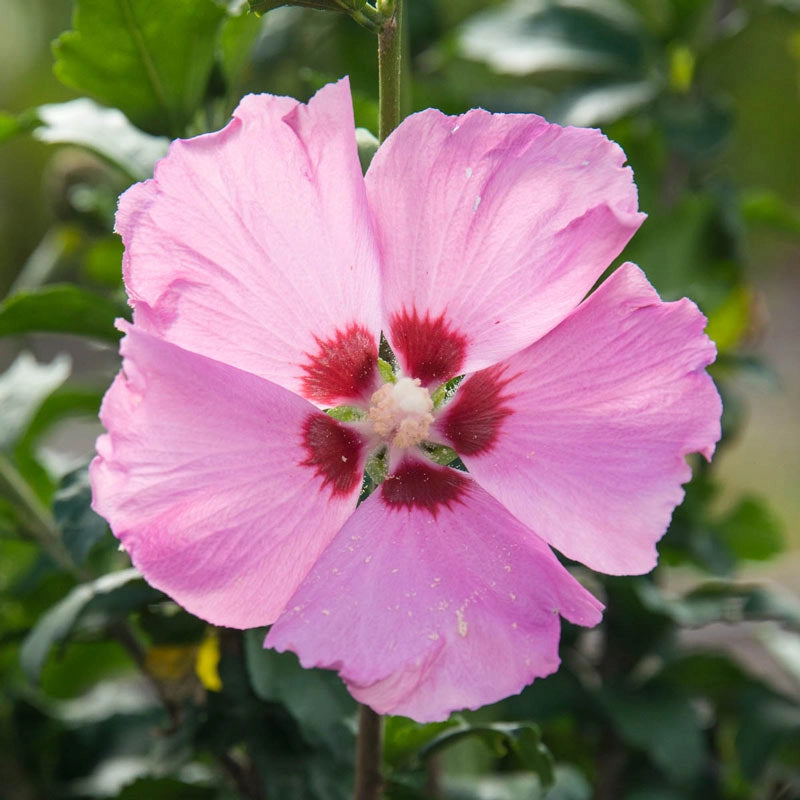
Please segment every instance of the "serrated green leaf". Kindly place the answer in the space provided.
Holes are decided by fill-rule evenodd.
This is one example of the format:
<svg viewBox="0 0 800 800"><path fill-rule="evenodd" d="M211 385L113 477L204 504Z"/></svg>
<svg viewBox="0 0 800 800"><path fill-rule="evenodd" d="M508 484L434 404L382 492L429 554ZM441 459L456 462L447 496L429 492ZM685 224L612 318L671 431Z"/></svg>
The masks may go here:
<svg viewBox="0 0 800 800"><path fill-rule="evenodd" d="M25 640L21 649L20 658L23 668L32 681L38 680L45 661L51 649L56 645L67 640L81 619L89 615L93 616L92 626L99 627L123 616L133 609L161 597L160 593L145 584L137 570L133 568L105 575L92 582L78 585L65 597L42 616Z"/></svg>
<svg viewBox="0 0 800 800"><path fill-rule="evenodd" d="M129 317L130 309L121 303L115 302L75 285L55 284L33 291L23 291L9 297L0 307L0 337L35 332L65 333L88 336L114 342L118 341L122 334L113 326L117 317Z"/></svg>
<svg viewBox="0 0 800 800"><path fill-rule="evenodd" d="M166 154L169 142L166 137L153 136L138 129L117 108L104 108L88 98L81 98L63 103L42 105L36 111L41 124L34 131L34 137L46 143L72 144L87 148L121 169L132 179L138 181L152 176L154 163Z"/></svg>
<svg viewBox="0 0 800 800"><path fill-rule="evenodd" d="M61 35L54 46L56 61L54 69L58 78L73 89L89 94L109 106L118 108L137 126L151 133L175 136L182 135L204 97L214 60L219 27L226 12L211 0L111 0L77 0L73 21L74 29Z"/></svg>
<svg viewBox="0 0 800 800"><path fill-rule="evenodd" d="M9 368L0 377L0 450L8 448L20 437L46 397L65 381L71 370L71 362L68 356L60 355L49 364L39 364L30 353L21 353Z"/></svg>

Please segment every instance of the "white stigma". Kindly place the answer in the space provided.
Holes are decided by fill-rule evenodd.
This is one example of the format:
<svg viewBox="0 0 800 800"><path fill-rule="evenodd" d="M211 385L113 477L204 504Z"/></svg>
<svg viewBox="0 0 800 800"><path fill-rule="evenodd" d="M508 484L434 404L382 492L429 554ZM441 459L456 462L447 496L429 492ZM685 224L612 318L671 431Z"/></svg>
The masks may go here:
<svg viewBox="0 0 800 800"><path fill-rule="evenodd" d="M433 402L428 391L420 385L420 380L402 377L395 383L386 383L372 395L369 413L369 419L376 434L390 443L394 447L405 448L418 444L427 438L433 419Z"/></svg>

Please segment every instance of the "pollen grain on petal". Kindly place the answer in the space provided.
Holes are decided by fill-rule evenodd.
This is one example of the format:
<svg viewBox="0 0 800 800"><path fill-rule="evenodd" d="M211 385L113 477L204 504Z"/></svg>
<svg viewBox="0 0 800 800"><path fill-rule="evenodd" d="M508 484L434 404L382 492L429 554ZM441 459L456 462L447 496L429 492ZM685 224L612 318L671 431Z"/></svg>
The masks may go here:
<svg viewBox="0 0 800 800"><path fill-rule="evenodd" d="M322 413L311 413L303 427L303 444L307 457L301 464L315 469L316 474L322 478L322 486L330 486L333 493L342 495L350 493L360 484L362 477L362 453L364 449L364 441L360 434L355 430Z"/></svg>
<svg viewBox="0 0 800 800"><path fill-rule="evenodd" d="M434 518L442 506L451 510L453 503L458 503L469 489L469 479L456 470L427 463L413 459L405 459L381 486L382 501L391 508L422 509L427 510Z"/></svg>
<svg viewBox="0 0 800 800"><path fill-rule="evenodd" d="M313 401L326 404L333 404L349 401L365 401L375 389L378 379L377 361L378 355L375 337L362 326L352 324L342 330L338 330L328 339L315 338L317 349L315 353L307 353L307 361L303 365L302 392L304 396Z"/></svg>
<svg viewBox="0 0 800 800"><path fill-rule="evenodd" d="M460 385L454 399L446 409L440 424L443 433L459 455L474 456L491 448L496 441L504 419L514 412L506 402L513 397L505 391L511 379L505 376L505 366L496 365L476 373Z"/></svg>
<svg viewBox="0 0 800 800"><path fill-rule="evenodd" d="M404 308L402 312L393 314L390 321L390 343L400 357L406 370L412 377L420 380L424 387L441 383L459 374L464 363L468 344L467 337L456 329L443 314L433 318L427 313L422 318L415 309L410 312Z"/></svg>

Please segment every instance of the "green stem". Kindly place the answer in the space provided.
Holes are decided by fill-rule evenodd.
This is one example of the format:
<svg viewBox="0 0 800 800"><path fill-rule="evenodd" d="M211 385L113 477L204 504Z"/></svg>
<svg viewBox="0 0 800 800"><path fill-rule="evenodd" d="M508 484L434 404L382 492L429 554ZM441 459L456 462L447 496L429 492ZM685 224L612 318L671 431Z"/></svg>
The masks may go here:
<svg viewBox="0 0 800 800"><path fill-rule="evenodd" d="M382 0L378 5L378 9L388 17L378 33L379 110L379 139L382 143L401 121L401 101L402 43L403 26L402 21L402 0Z"/></svg>
<svg viewBox="0 0 800 800"><path fill-rule="evenodd" d="M382 757L382 740L383 722L382 717L365 705L360 705L359 710L359 717L358 736L356 748L356 763L354 800L380 800L382 793L382 787L383 783L381 771Z"/></svg>

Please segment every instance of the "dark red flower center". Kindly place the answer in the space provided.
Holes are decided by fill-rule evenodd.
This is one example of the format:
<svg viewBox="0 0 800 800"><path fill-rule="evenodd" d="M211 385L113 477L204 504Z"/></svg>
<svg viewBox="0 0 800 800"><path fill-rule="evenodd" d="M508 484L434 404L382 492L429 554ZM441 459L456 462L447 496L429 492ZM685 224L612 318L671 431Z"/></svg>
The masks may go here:
<svg viewBox="0 0 800 800"><path fill-rule="evenodd" d="M456 376L465 363L468 340L443 315L434 319L405 311L392 317L390 324L391 341L404 375L380 386L376 340L361 326L353 325L327 339L317 339L318 351L306 362L303 390L307 397L321 403L346 401L348 414L340 407L329 415L311 411L302 436L307 458L301 463L314 469L334 494L350 494L359 486L367 459L383 459L384 467L390 466L390 473L380 486L381 500L392 509L423 509L435 516L441 507L450 508L469 486L469 479L460 470L441 465L454 450L457 456L474 457L494 448L505 419L512 413L506 368L500 364L480 371L462 381L451 401L433 410L428 391ZM440 456L443 450L445 458L434 464L428 458L433 452Z"/></svg>

